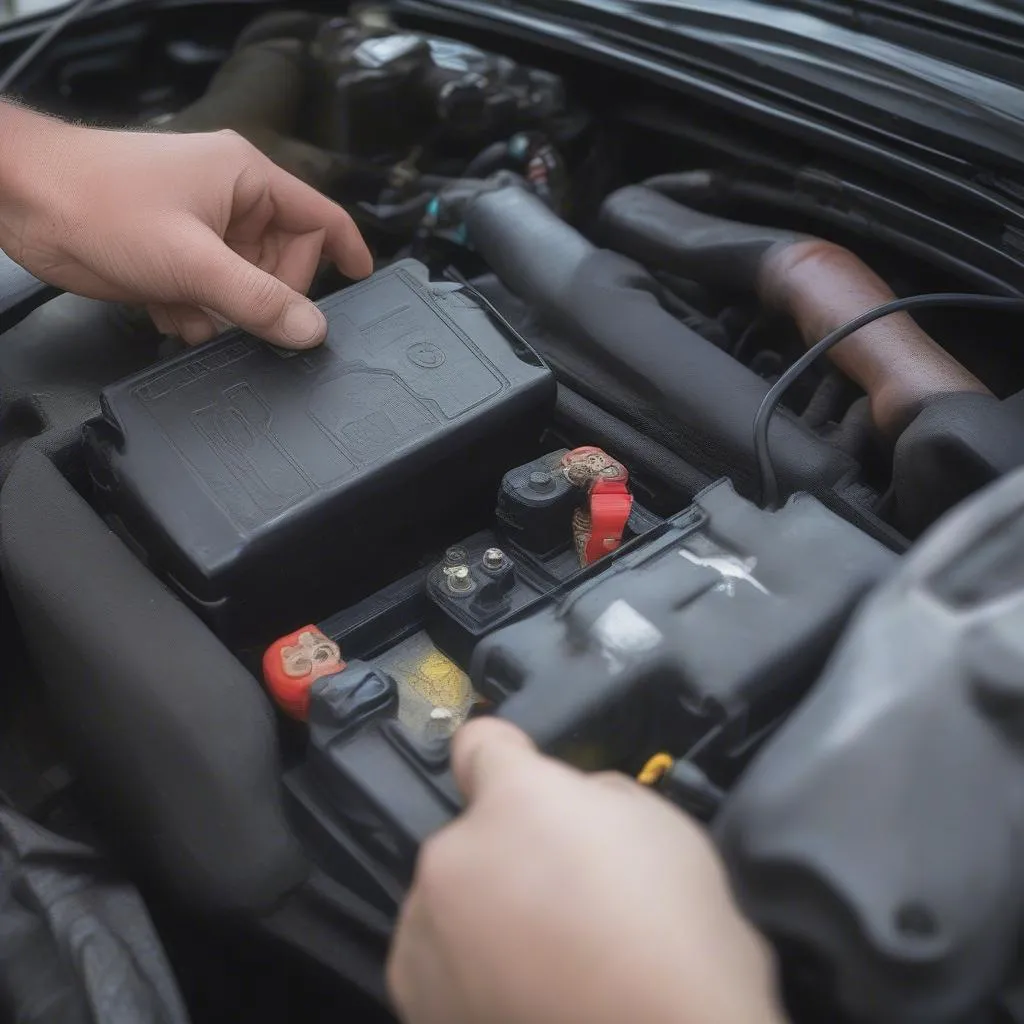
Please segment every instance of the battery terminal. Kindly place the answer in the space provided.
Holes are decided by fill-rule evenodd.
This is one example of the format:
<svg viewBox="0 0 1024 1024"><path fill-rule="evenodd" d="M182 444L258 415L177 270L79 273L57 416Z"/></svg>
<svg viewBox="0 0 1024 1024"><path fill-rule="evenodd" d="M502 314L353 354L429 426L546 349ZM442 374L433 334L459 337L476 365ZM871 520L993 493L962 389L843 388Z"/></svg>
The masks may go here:
<svg viewBox="0 0 1024 1024"><path fill-rule="evenodd" d="M587 506L577 510L572 521L573 536L581 566L586 567L620 547L632 510L633 499L628 487L629 474L625 466L594 446L585 446L569 452L562 458L562 472L570 485L587 492Z"/></svg>

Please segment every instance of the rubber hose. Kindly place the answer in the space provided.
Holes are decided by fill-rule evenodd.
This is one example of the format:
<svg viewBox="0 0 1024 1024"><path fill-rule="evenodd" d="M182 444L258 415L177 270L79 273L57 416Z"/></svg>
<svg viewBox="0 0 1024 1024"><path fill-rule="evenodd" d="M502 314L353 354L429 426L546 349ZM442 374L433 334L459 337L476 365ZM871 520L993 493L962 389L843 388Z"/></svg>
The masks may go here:
<svg viewBox="0 0 1024 1024"><path fill-rule="evenodd" d="M473 246L507 288L523 301L552 341L541 350L563 379L593 397L597 391L631 422L657 422L660 436L702 473L713 478L729 474L743 494L756 492L751 423L769 387L760 377L684 325L661 305L661 286L641 266L617 253L597 248L538 199L518 186L483 191L467 200L463 213ZM791 489L827 490L856 465L811 432L786 417L776 417L770 428L780 476Z"/></svg>
<svg viewBox="0 0 1024 1024"><path fill-rule="evenodd" d="M305 48L299 40L274 40L248 46L232 54L216 73L204 95L160 126L161 130L190 133L229 129L236 131L284 169L322 191L329 189L346 173L349 164L341 155L328 152L292 137L297 128L307 88Z"/></svg>
<svg viewBox="0 0 1024 1024"><path fill-rule="evenodd" d="M729 221L690 209L645 186L629 186L609 196L601 209L601 230L610 245L645 264L732 290L756 291L765 307L792 316L806 345L812 345L835 328L870 308L892 301L896 297L886 283L849 250L828 241L781 230ZM926 403L935 397L962 392L990 393L986 386L940 346L905 313L865 327L833 349L829 358L868 394L874 423L885 436L896 438Z"/></svg>
<svg viewBox="0 0 1024 1024"><path fill-rule="evenodd" d="M303 11L292 11L283 10L272 12L257 18L248 25L236 39L234 48L236 51L273 40L298 40L308 44L313 40L325 20L323 16Z"/></svg>
<svg viewBox="0 0 1024 1024"><path fill-rule="evenodd" d="M466 178L485 178L505 166L509 159L509 148L507 142L499 141L491 144L475 156L466 167L462 176Z"/></svg>
<svg viewBox="0 0 1024 1024"><path fill-rule="evenodd" d="M535 301L552 310L558 309L579 267L595 250L595 246L551 211L537 198L517 186L492 191L483 191L467 205L466 212L467 231L489 264L507 286L522 298Z"/></svg>
<svg viewBox="0 0 1024 1024"><path fill-rule="evenodd" d="M978 292L1017 297L1023 293L1005 277L985 270L983 265L1005 262L986 245L950 227L942 227L942 240L924 238L938 226L926 216L919 215L917 221L900 228L884 218L885 203L878 209L871 205L874 198L869 191L863 197L863 205L846 203L841 210L827 200L842 190L842 184L823 176L808 175L810 186L822 188L824 199L818 199L810 191L802 192L757 180L736 178L724 173L704 170L667 174L648 179L643 184L680 203L710 212L749 208L765 211L765 215L809 219L843 232L858 235L961 281ZM1004 271L1012 276L1012 270L1004 265Z"/></svg>

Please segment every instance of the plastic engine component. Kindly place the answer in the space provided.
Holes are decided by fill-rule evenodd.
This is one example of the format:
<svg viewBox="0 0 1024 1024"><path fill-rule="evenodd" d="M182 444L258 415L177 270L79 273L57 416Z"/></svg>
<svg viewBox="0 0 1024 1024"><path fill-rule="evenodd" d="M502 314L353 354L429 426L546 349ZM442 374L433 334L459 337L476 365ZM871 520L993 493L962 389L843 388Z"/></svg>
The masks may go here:
<svg viewBox="0 0 1024 1024"><path fill-rule="evenodd" d="M531 350L508 339L471 297L456 285L430 283L425 266L405 260L320 303L330 324L327 343L313 351L286 354L237 331L103 391L103 418L86 426L90 469L101 506L183 596L228 640L264 639L286 621L294 625L316 620L345 590L346 581L365 587L375 568L384 573L387 554L414 562L419 553L409 527L411 495L426 497L413 508L422 525L441 520L478 486L493 494L503 468L528 456L554 400L554 378Z"/></svg>
<svg viewBox="0 0 1024 1024"><path fill-rule="evenodd" d="M536 338L561 380L654 439L664 443L712 480L727 475L743 495L758 494L759 484L753 452L751 423L769 386L749 369L682 324L660 304L658 282L638 264L614 252L599 249L535 197L515 186L481 191L467 205L465 216L470 240L506 288L523 301L541 329ZM836 498L835 487L857 467L855 462L789 416L774 416L771 426L771 449L785 490L809 490L869 529L855 505ZM551 331L551 341L543 341L544 331Z"/></svg>
<svg viewBox="0 0 1024 1024"><path fill-rule="evenodd" d="M941 521L905 558L897 575L867 602L809 698L764 750L726 803L717 828L739 898L752 918L768 933L797 943L830 970L842 1019L873 1024L938 1024L995 1018L979 1016L1018 963L1024 908L1019 852L1024 816L1024 788L1020 785L1024 741L1024 472L1020 471L971 499Z"/></svg>
<svg viewBox="0 0 1024 1024"><path fill-rule="evenodd" d="M509 564L480 564L496 535L483 533L452 550L453 559L471 567L471 589L444 587L438 568L396 584L320 628L354 654L345 671L315 681L310 695L310 758L287 776L287 788L306 836L320 861L380 907L391 910L407 884L420 843L455 814L460 802L448 769L449 724L473 702L521 725L543 748L583 767L637 770L651 753L666 749L678 758L689 754L715 784L727 784L818 672L857 600L890 569L896 556L805 494L775 513L763 511L739 497L724 480L700 494L692 507L667 522L657 523L602 560L538 591L539 577L522 549L506 555ZM410 725L407 692L411 673L392 666L417 660L451 693L435 695L437 730ZM416 618L412 628L426 631L456 662L471 660L472 694L433 658L425 633L415 633L416 653L395 660L383 638L399 634L399 620ZM493 604L474 610L474 603L492 583L499 589ZM503 497L524 478L518 470L505 479Z"/></svg>
<svg viewBox="0 0 1024 1024"><path fill-rule="evenodd" d="M791 707L823 662L853 604L892 565L893 555L807 495L796 496L779 513L767 513L741 498L725 480L702 492L690 509L671 520L661 537L629 550L595 581L576 589L563 600L484 639L475 651L472 675L481 695L501 705L501 714L522 727L544 749L584 766L619 767L638 749L644 757L660 749L680 755L716 728L723 759L711 776L728 777L728 756Z"/></svg>

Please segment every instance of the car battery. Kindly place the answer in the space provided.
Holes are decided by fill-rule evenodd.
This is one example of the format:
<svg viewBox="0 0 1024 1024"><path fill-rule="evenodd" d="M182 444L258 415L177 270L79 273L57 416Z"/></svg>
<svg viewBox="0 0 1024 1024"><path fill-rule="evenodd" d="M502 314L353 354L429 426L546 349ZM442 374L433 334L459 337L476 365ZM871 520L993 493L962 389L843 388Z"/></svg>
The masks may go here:
<svg viewBox="0 0 1024 1024"><path fill-rule="evenodd" d="M657 528L664 521L638 503L627 490L628 470L601 450L590 447L557 450L504 474L492 526L448 547L441 558L320 623L304 625L277 639L262 653L263 682L282 711L299 721L308 719L311 689L319 678L346 670L344 658L370 659L397 682L399 719L415 733L446 736L463 721L476 697L459 665L468 665L477 642L563 587L576 585L606 555ZM576 528L582 512L589 518L588 537L611 538L613 545L592 561L577 543ZM614 475L614 516L601 515L606 493L600 482ZM545 480L539 489L528 485L542 476Z"/></svg>
<svg viewBox="0 0 1024 1024"><path fill-rule="evenodd" d="M549 508L565 499L537 475L548 505L527 487L532 475L550 471L532 464L505 476L494 527L460 543L437 564L321 624L350 660L344 669L310 681L308 758L284 779L300 826L319 860L385 910L394 909L412 870L419 844L458 812L461 803L448 768L449 735L468 714L496 713L522 727L543 749L583 768L641 773L653 754L692 770L710 789L729 786L776 724L813 682L861 596L893 569L897 556L804 493L776 512L758 509L722 481L698 495L691 507L662 522L634 507L622 546L585 567L550 549ZM571 556L574 510L566 503L559 514ZM426 700L423 708L409 696L410 687ZM526 500L509 500L518 487Z"/></svg>
<svg viewBox="0 0 1024 1024"><path fill-rule="evenodd" d="M478 497L485 510L505 468L531 456L554 401L554 378L541 360L458 284L430 282L425 266L406 259L321 302L329 327L326 343L312 351L284 352L237 331L109 387L102 393L102 416L85 427L86 448L97 505L158 573L231 644L262 642L284 623L314 621L343 595L355 600L416 562L433 530L445 529Z"/></svg>

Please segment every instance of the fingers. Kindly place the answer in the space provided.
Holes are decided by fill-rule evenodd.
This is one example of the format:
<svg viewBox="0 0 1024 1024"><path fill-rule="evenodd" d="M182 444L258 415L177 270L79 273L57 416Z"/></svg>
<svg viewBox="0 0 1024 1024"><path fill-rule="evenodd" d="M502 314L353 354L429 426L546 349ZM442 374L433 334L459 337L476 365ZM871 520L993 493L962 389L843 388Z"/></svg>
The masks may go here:
<svg viewBox="0 0 1024 1024"><path fill-rule="evenodd" d="M303 295L275 276L250 263L224 243L214 231L200 230L196 234L191 288L199 305L221 318L273 344L289 348L308 348L321 343L327 335L327 323L323 313ZM300 246L288 269L289 275L296 279L305 273L309 260L309 250Z"/></svg>
<svg viewBox="0 0 1024 1024"><path fill-rule="evenodd" d="M373 268L372 256L355 223L343 208L312 188L274 165L268 172L272 196L274 201L276 222L283 230L299 234L320 230L324 231L324 251L341 272L351 278L360 279L369 275Z"/></svg>
<svg viewBox="0 0 1024 1024"><path fill-rule="evenodd" d="M588 779L592 784L632 796L646 792L635 780L619 772L611 771L605 771L591 774Z"/></svg>
<svg viewBox="0 0 1024 1024"><path fill-rule="evenodd" d="M191 346L202 344L216 336L222 329L212 316L200 309L183 305L172 305L165 307L174 328L173 332L187 344Z"/></svg>
<svg viewBox="0 0 1024 1024"><path fill-rule="evenodd" d="M496 718L474 720L460 728L453 739L451 756L453 774L461 792L468 803L478 799L489 788L501 783L501 779L512 777L526 765L536 760L539 756L531 740L520 730L509 722Z"/></svg>
<svg viewBox="0 0 1024 1024"><path fill-rule="evenodd" d="M157 328L162 334L176 336L190 346L199 345L209 340L225 329L227 325L217 321L215 317L198 308L182 304L149 304L146 309Z"/></svg>
<svg viewBox="0 0 1024 1024"><path fill-rule="evenodd" d="M415 1021L419 1024L451 1024L449 993L451 982L446 961L435 953L442 942L432 926L433 908L425 904L414 891L403 907L386 967L387 986L394 1008L402 1020Z"/></svg>
<svg viewBox="0 0 1024 1024"><path fill-rule="evenodd" d="M324 231L320 230L290 238L281 248L273 271L276 277L298 293L306 294L309 290L318 269L324 245Z"/></svg>
<svg viewBox="0 0 1024 1024"><path fill-rule="evenodd" d="M301 296L309 289L318 268L323 241L323 231L316 231L305 235L292 238L279 247L275 246L266 262L261 261L258 269L275 277L294 292ZM223 293L217 306L211 305L205 310L184 304L149 305L149 313L162 333L176 335L190 345L196 345L211 339L232 325L221 309L231 298ZM256 264L250 254L237 246L231 246L246 262ZM278 344L289 344L260 330L254 331ZM299 346L305 344L297 339L292 344ZM204 295L210 293L204 287Z"/></svg>
<svg viewBox="0 0 1024 1024"><path fill-rule="evenodd" d="M175 326L166 307L158 304L148 304L147 311L157 329L161 334L168 335L173 335L177 333Z"/></svg>

